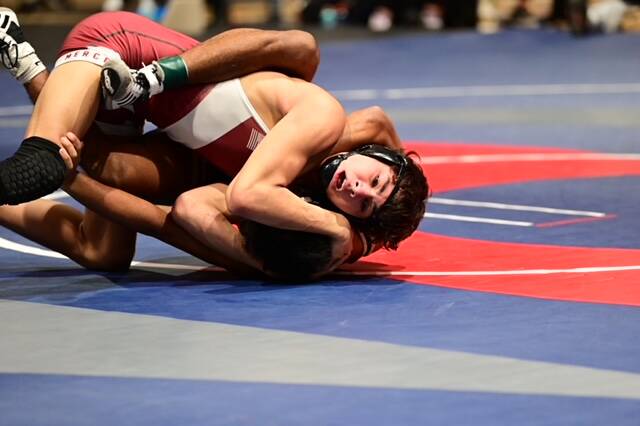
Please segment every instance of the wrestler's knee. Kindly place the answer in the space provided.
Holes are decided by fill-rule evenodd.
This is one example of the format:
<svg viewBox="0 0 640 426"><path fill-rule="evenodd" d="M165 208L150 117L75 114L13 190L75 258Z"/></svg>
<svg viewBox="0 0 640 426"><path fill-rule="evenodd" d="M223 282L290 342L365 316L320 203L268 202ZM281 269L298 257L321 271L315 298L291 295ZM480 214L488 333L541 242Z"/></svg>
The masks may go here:
<svg viewBox="0 0 640 426"><path fill-rule="evenodd" d="M310 33L305 31L299 30L287 30L283 35L294 41L298 45L300 53L305 59L315 61L319 61L319 50L317 42L314 36Z"/></svg>
<svg viewBox="0 0 640 426"><path fill-rule="evenodd" d="M369 125L373 126L377 129L382 130L386 127L388 121L388 117L382 107L378 106L372 106L362 110L363 118Z"/></svg>
<svg viewBox="0 0 640 426"><path fill-rule="evenodd" d="M0 204L18 204L36 199L52 193L62 185L67 170L63 160L59 153L60 146L44 138L33 136L24 140L14 155L0 162Z"/></svg>
<svg viewBox="0 0 640 426"><path fill-rule="evenodd" d="M286 42L295 46L295 49L292 49L290 53L292 56L291 60L301 64L305 64L305 69L302 76L305 80L311 81L317 70L320 59L320 52L317 41L313 35L305 31L298 30L279 31L280 37L286 38Z"/></svg>
<svg viewBox="0 0 640 426"><path fill-rule="evenodd" d="M115 250L105 250L98 247L85 246L82 250L82 253L77 260L81 265L88 269L106 272L126 272L130 267L133 259L134 251L122 248Z"/></svg>
<svg viewBox="0 0 640 426"><path fill-rule="evenodd" d="M178 224L182 226L189 221L190 214L196 206L197 201L193 195L188 191L178 196L175 201L171 211L171 215L174 221Z"/></svg>

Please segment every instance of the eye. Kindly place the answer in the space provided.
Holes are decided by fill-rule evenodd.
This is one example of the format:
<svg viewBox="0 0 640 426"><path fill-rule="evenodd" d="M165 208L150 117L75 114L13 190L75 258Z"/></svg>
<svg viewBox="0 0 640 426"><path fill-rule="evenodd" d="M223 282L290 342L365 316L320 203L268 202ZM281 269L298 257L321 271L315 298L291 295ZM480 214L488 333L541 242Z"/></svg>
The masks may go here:
<svg viewBox="0 0 640 426"><path fill-rule="evenodd" d="M375 177L372 182L371 186L374 188L378 186L379 182L379 175Z"/></svg>

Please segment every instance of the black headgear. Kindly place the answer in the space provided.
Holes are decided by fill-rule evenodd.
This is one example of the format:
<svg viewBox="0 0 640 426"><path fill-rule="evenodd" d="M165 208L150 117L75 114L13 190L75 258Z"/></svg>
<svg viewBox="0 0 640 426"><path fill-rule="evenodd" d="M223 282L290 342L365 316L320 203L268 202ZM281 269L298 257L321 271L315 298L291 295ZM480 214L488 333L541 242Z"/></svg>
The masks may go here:
<svg viewBox="0 0 640 426"><path fill-rule="evenodd" d="M363 155L377 160L394 168L396 175L396 183L394 188L387 199L386 204L393 198L398 189L400 181L408 163L407 157L398 152L384 146L372 144L368 144L349 152L337 154L326 161L321 167L321 178L324 191L328 187L337 169L343 160L351 156L357 154Z"/></svg>

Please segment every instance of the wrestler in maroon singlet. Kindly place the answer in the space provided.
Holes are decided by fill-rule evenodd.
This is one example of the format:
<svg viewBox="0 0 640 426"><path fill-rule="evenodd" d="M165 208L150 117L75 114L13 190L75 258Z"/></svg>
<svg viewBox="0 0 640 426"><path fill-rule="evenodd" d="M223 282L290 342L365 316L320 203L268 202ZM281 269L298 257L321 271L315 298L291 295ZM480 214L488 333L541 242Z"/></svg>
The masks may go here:
<svg viewBox="0 0 640 426"><path fill-rule="evenodd" d="M231 84L236 90L215 91L213 84L188 86L159 94L146 102L138 102L134 108L124 108L112 111L101 106L95 120L104 132L114 134L140 134L145 119L162 129L180 127L180 138L173 137L172 131L168 132L175 140L195 150L220 170L231 176L236 174L267 131L266 127L256 115L242 91L238 92L236 85ZM93 15L82 21L72 30L63 43L56 66L71 61L87 61L99 65L118 56L131 68L138 68L164 57L177 55L198 44L196 40L158 24L139 15L127 12L104 12ZM189 114L193 115L198 107L200 116L206 114L211 118L204 126L187 119ZM230 109L243 109L242 103L249 113L223 114ZM212 91L224 94L212 96ZM222 131L212 130L213 125ZM196 128L197 124L206 129Z"/></svg>

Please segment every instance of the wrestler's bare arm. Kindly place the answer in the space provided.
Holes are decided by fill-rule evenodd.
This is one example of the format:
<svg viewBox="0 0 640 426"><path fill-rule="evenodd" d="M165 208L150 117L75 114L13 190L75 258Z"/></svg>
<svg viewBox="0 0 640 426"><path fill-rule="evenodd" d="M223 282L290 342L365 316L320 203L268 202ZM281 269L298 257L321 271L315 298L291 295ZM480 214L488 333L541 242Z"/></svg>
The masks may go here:
<svg viewBox="0 0 640 426"><path fill-rule="evenodd" d="M338 101L320 88L304 82L305 86L294 99L286 99L289 103L286 114L271 130L261 142L232 182L227 193L227 205L233 214L275 227L324 234L333 238L336 243L336 257L348 256L351 250L351 228L348 221L344 216L307 203L290 191L287 187L307 168L317 166L339 139L343 131L345 123L345 113Z"/></svg>
<svg viewBox="0 0 640 426"><path fill-rule="evenodd" d="M225 195L228 186L224 184L214 184L189 190L186 196L179 196L174 205L172 211L173 218L181 227L207 246L225 253L230 257L238 260L257 269L261 269L261 265L248 254L244 247L244 239L237 228L232 225L233 217L227 207Z"/></svg>
<svg viewBox="0 0 640 426"><path fill-rule="evenodd" d="M171 217L170 210L153 204L121 190L104 185L83 174L76 174L73 178L69 179L64 188L75 199L103 216L132 230L154 237L210 263L220 266L230 271L246 275L254 275L257 271L245 263L229 256L224 252L216 247L207 247L185 232Z"/></svg>
<svg viewBox="0 0 640 426"><path fill-rule="evenodd" d="M319 62L319 53L317 43L312 35L301 30L274 31L244 28L239 28L226 31L207 40L201 44L187 51L181 55L189 71L189 81L193 83L204 83L222 81L237 77L261 70L278 70L290 75L311 81L317 69Z"/></svg>

